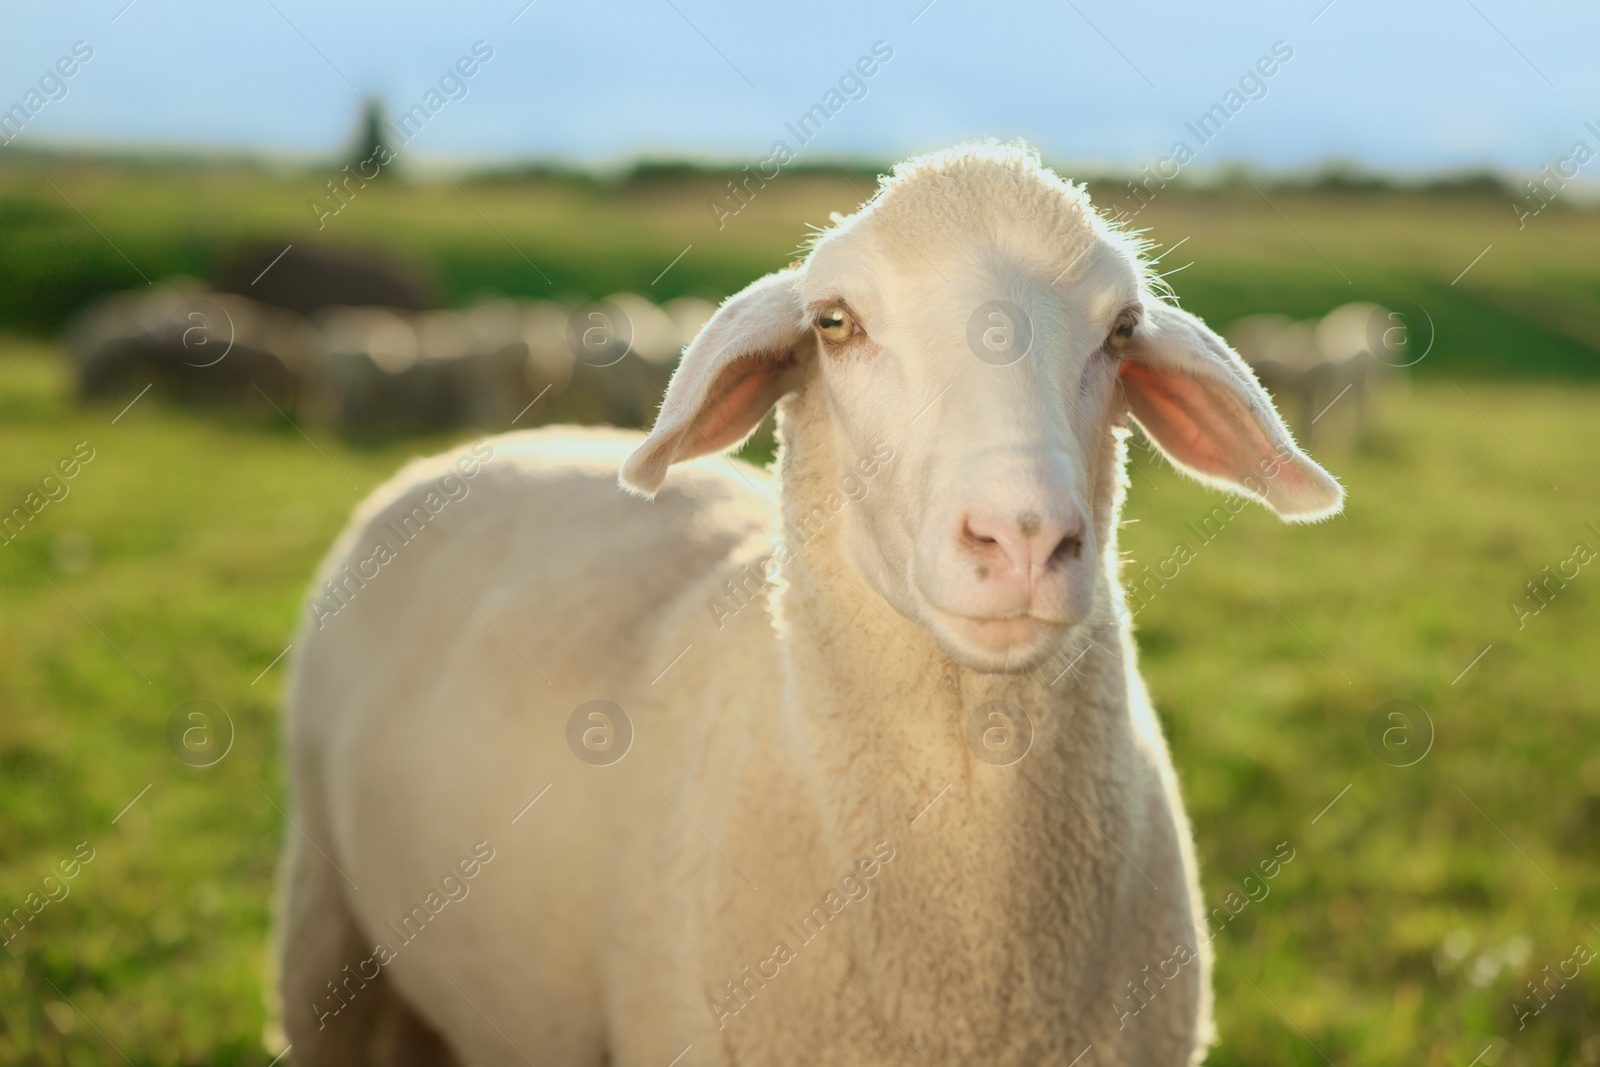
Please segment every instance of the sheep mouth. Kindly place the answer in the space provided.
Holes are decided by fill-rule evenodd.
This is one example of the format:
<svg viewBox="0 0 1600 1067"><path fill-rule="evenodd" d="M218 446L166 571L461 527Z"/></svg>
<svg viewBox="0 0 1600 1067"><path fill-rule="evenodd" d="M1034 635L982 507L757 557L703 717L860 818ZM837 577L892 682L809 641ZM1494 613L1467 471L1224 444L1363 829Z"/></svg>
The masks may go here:
<svg viewBox="0 0 1600 1067"><path fill-rule="evenodd" d="M927 603L932 633L956 658L980 660L982 669L1012 671L1026 670L1036 660L1041 659L1062 641L1071 624L1026 613L1003 617L979 617L948 613ZM1001 657L1004 663L994 663L994 657Z"/></svg>
<svg viewBox="0 0 1600 1067"><path fill-rule="evenodd" d="M942 606L917 580L914 564L908 563L904 589L910 594L904 615L920 624L943 650L962 666L983 673L1023 673L1035 668L1063 645L1069 634L1082 620L1075 617L1051 617L1037 603L1007 615L971 615Z"/></svg>

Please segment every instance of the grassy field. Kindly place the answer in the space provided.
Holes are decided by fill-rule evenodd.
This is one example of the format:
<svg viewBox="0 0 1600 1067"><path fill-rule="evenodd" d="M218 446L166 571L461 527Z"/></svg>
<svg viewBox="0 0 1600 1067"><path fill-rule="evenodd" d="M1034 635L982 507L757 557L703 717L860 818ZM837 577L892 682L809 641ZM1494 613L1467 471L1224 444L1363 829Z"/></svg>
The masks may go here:
<svg viewBox="0 0 1600 1067"><path fill-rule="evenodd" d="M1547 964L1559 971L1577 944L1600 945L1600 763L1592 657L1600 621L1600 568L1586 568L1521 628L1508 603L1581 541L1600 549L1598 388L1573 386L1424 384L1389 401L1368 445L1323 453L1351 490L1348 515L1323 526L1288 528L1251 508L1205 544L1194 529L1218 500L1143 457L1133 479L1125 548L1141 563L1166 558L1180 539L1197 555L1138 615L1146 672L1169 729L1197 833L1208 901L1217 906L1283 841L1296 851L1263 900L1248 904L1217 936L1220 1044L1214 1065L1465 1065L1490 1043L1489 1065L1600 1064L1600 963L1586 967L1521 1030L1513 1003ZM82 441L94 456L0 557L0 903L17 907L83 841L94 857L0 954L0 1064L87 1064L128 1059L135 1064L263 1064L270 900L283 823L276 714L284 650L308 573L357 499L410 455L446 441L357 447L246 413L192 413L147 398L129 410L74 405L54 352L13 341L0 355L0 502L17 501ZM236 731L230 752L211 768L185 766L168 747L168 719L195 698L221 705ZM1393 699L1415 701L1432 718L1432 748L1412 767L1388 766L1366 739L1372 711Z"/></svg>
<svg viewBox="0 0 1600 1067"><path fill-rule="evenodd" d="M1197 534L1219 500L1138 454L1123 543L1137 567L1169 558L1181 540L1196 557L1137 614L1145 670L1170 733L1197 835L1208 902L1219 906L1285 841L1295 859L1217 935L1220 1042L1212 1064L1464 1067L1487 1048L1482 1067L1600 1063L1600 962L1582 965L1541 1011L1524 983L1572 968L1575 945L1600 950L1600 723L1594 686L1600 566L1582 566L1535 616L1525 586L1549 568L1573 574L1575 544L1600 552L1600 212L1554 205L1519 229L1503 193L1253 187L1242 179L1210 190L1164 189L1133 223L1174 253L1163 262L1185 304L1220 325L1262 310L1308 317L1358 297L1428 312L1436 337L1410 388L1387 396L1367 442L1315 449L1351 490L1347 515L1315 528L1287 528L1253 508ZM435 268L448 300L633 291L717 298L789 260L806 230L870 193L870 173L786 173L719 229L708 205L727 176L664 170L620 180L531 174L372 184L319 233L307 202L333 174L216 164L74 162L9 155L0 162L0 505L7 512L67 459L77 474L0 555L0 914L60 892L0 949L0 1064L266 1064L269 910L282 821L277 713L284 651L310 571L358 499L412 455L445 447L448 438L353 443L313 432L310 441L270 409L183 410L150 395L133 406L76 404L52 336L86 298L178 272L202 275L241 241L334 239L395 249ZM174 757L168 728L183 703L218 704L231 720L232 746L215 766L194 768ZM1396 722L1372 717L1388 701L1411 701L1430 717L1377 743Z"/></svg>
<svg viewBox="0 0 1600 1067"><path fill-rule="evenodd" d="M50 334L91 296L179 273L202 276L241 242L353 242L408 255L436 271L447 299L458 304L485 294L597 297L627 289L662 299L688 294L716 300L790 261L811 226L826 226L831 211L852 212L875 187L871 172L788 172L755 193L736 215L723 173L664 168L610 181L577 175L513 174L431 182L394 174L354 192L340 214L320 220L309 205L338 170L271 170L239 164L119 163L8 155L0 164L0 328ZM1204 190L1174 185L1159 191L1129 222L1166 248L1185 243L1162 263L1191 309L1219 326L1263 310L1310 318L1356 298L1426 312L1449 359L1429 359L1417 368L1422 376L1600 377L1600 211L1557 201L1519 228L1508 193L1470 184L1450 193L1382 188L1292 188L1241 179ZM1090 187L1107 212L1132 212L1139 206L1125 187L1102 183Z"/></svg>

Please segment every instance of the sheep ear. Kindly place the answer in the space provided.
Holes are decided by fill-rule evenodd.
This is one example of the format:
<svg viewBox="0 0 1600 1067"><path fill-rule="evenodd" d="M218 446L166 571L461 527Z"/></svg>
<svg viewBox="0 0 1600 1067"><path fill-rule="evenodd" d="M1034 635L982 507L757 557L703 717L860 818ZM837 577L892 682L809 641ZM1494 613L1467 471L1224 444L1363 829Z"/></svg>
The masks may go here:
<svg viewBox="0 0 1600 1067"><path fill-rule="evenodd" d="M658 418L648 437L622 465L619 478L622 487L649 497L660 488L671 464L742 444L780 397L795 388L801 379L801 349L809 334L802 322L802 311L795 288L802 268L794 267L766 276L724 302L686 350L668 386Z"/></svg>
<svg viewBox="0 0 1600 1067"><path fill-rule="evenodd" d="M1308 521L1331 516L1342 507L1343 491L1335 479L1299 449L1269 398L1243 360L1195 316L1154 299L1145 301L1144 316L1124 350L1118 374L1133 416L1176 467L1199 480L1260 500L1287 521Z"/></svg>

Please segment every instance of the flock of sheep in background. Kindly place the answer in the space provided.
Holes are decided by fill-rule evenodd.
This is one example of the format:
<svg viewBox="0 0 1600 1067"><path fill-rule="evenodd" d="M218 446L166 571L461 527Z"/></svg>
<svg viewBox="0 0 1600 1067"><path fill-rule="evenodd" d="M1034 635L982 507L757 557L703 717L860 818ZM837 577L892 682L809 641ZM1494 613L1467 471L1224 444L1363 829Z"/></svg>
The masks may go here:
<svg viewBox="0 0 1600 1067"><path fill-rule="evenodd" d="M1275 314L1253 315L1237 321L1226 332L1227 339L1250 365L1302 442L1310 443L1325 427L1318 425L1325 414L1339 409L1342 424L1353 427L1352 436L1363 437L1369 428L1370 394L1380 387L1392 388L1400 378L1395 369L1415 361L1400 354L1408 351L1407 330L1400 315L1373 303L1353 302L1336 308L1320 318L1301 322ZM1342 409L1333 406L1343 399Z"/></svg>
<svg viewBox="0 0 1600 1067"><path fill-rule="evenodd" d="M82 313L69 331L68 344L83 397L129 396L151 383L173 398L204 405L269 400L281 410L353 435L427 432L465 426L499 428L562 422L648 425L680 353L716 309L707 301L685 296L659 304L626 292L596 302L488 299L463 310L432 308L430 285L400 266L346 252L302 251L272 286L245 278L264 261L260 252L237 261L214 286L182 278L101 298ZM1351 393L1340 418L1359 437L1367 430L1369 397L1395 363L1382 357L1389 313L1373 303L1351 303L1309 322L1258 314L1236 322L1226 336L1251 366L1304 441L1317 436L1322 415Z"/></svg>

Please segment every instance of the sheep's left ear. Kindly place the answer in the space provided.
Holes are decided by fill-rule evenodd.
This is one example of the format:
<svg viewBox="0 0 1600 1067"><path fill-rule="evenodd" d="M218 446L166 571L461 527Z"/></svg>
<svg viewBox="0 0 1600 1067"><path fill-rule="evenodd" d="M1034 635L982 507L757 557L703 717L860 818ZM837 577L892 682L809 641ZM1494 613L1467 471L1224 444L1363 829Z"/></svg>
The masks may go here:
<svg viewBox="0 0 1600 1067"><path fill-rule="evenodd" d="M667 388L660 413L648 437L623 464L618 478L623 487L649 497L659 490L671 464L742 444L780 397L800 384L802 347L810 335L802 320L802 310L795 287L803 268L793 267L765 276L725 301L688 347Z"/></svg>
<svg viewBox="0 0 1600 1067"><path fill-rule="evenodd" d="M1269 398L1243 360L1195 316L1155 299L1145 300L1143 317L1122 352L1119 376L1132 414L1175 466L1202 481L1260 500L1287 521L1308 521L1328 517L1342 508L1343 492L1336 480L1298 448Z"/></svg>

